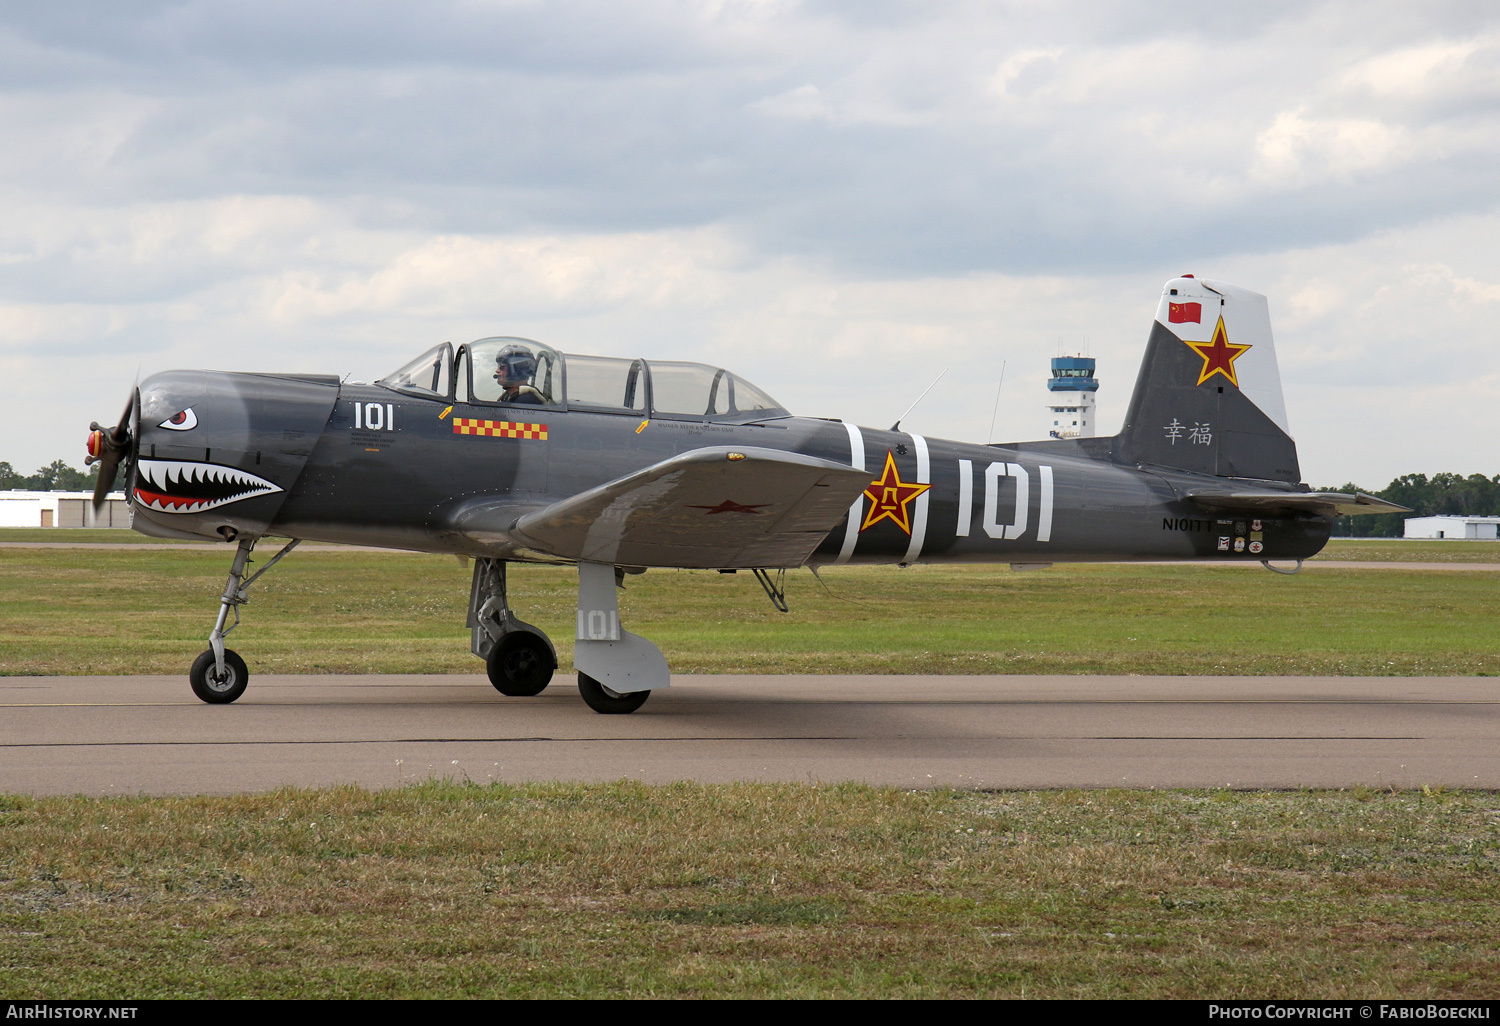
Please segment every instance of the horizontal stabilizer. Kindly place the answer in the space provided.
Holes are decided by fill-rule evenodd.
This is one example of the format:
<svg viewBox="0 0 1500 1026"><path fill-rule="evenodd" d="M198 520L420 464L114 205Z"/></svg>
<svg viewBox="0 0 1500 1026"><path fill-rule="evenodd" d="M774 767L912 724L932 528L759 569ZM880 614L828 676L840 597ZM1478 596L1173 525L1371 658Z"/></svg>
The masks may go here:
<svg viewBox="0 0 1500 1026"><path fill-rule="evenodd" d="M793 453L764 449L711 447L691 451L522 516L511 531L513 537L536 550L566 559L619 565L694 568L776 568L801 566L824 537L840 523L854 499L870 485L871 473L837 463Z"/></svg>
<svg viewBox="0 0 1500 1026"><path fill-rule="evenodd" d="M1245 489L1230 491L1200 489L1189 492L1182 497L1208 512L1226 514L1290 515L1300 513L1336 516L1410 512L1409 509L1364 493L1310 492L1291 492Z"/></svg>

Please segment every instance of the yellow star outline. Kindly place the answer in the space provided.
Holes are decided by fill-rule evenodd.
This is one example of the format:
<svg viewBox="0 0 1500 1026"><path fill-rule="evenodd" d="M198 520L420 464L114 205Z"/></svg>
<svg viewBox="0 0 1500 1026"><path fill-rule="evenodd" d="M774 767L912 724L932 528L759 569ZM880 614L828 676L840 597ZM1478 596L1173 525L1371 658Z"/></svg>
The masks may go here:
<svg viewBox="0 0 1500 1026"><path fill-rule="evenodd" d="M902 482L892 453L889 449L881 478L873 481L863 494L871 500L872 505L860 529L861 533L883 519L890 519L907 534L912 534L908 505L911 501L929 489L931 484Z"/></svg>
<svg viewBox="0 0 1500 1026"><path fill-rule="evenodd" d="M1223 317L1220 316L1211 339L1205 342L1182 341L1204 359L1204 363L1196 384L1201 385L1215 374L1221 374L1237 387L1238 383L1233 362L1251 348L1249 344L1228 343Z"/></svg>

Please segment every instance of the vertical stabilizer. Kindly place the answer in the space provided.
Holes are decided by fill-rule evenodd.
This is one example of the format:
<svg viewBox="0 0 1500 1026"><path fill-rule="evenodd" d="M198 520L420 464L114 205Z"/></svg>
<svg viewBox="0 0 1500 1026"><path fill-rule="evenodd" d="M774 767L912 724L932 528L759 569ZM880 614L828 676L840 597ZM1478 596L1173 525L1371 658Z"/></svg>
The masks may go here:
<svg viewBox="0 0 1500 1026"><path fill-rule="evenodd" d="M1181 277L1165 284L1126 420L1114 446L1118 459L1217 476L1299 482L1300 474L1295 445L1289 434L1266 297L1223 282Z"/></svg>

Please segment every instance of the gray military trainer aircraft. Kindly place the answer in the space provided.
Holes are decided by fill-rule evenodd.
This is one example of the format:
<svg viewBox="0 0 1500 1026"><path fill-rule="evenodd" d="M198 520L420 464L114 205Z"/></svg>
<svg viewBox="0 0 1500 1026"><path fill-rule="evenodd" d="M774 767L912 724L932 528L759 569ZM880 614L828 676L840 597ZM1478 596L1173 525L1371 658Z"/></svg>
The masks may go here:
<svg viewBox="0 0 1500 1026"><path fill-rule="evenodd" d="M155 537L219 540L237 545L208 648L190 668L192 690L206 703L234 702L250 677L243 659L223 645L251 585L302 540L370 545L475 558L468 614L472 646L496 688L506 695L538 695L558 665L546 633L512 614L505 580L508 561L576 564L579 582L574 662L583 699L600 713L631 713L671 677L657 645L621 627L616 592L625 575L659 567L751 570L782 609L781 571L802 566L949 561L1008 563L1019 569L1070 561L1175 560L1299 562L1322 549L1336 516L1401 510L1370 495L1314 492L1301 482L1296 448L1288 430L1266 299L1234 285L1184 276L1165 283L1123 429L1115 436L980 446L790 414L765 392L729 371L697 363L573 355L527 339L499 337L436 346L372 385L343 383L335 376L168 370L141 383L116 427L91 426L89 461L101 461L95 503L111 489L123 464L134 529ZM293 539L254 574L246 575L252 549L267 534Z"/></svg>

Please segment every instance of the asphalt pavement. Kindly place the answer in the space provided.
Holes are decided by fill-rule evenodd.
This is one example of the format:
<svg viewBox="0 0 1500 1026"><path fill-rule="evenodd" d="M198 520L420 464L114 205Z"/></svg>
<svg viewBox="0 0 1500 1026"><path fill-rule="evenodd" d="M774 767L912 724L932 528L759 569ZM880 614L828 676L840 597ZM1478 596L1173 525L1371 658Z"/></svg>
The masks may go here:
<svg viewBox="0 0 1500 1026"><path fill-rule="evenodd" d="M1500 787L1500 678L964 676L680 676L633 715L604 717L589 710L566 675L536 698L505 698L478 675L268 676L254 676L244 697L232 706L205 706L190 693L184 676L0 677L0 792L36 794L151 794L234 793L344 783L380 788L431 778L485 781L855 781L904 787L1029 788L1104 787Z"/></svg>

